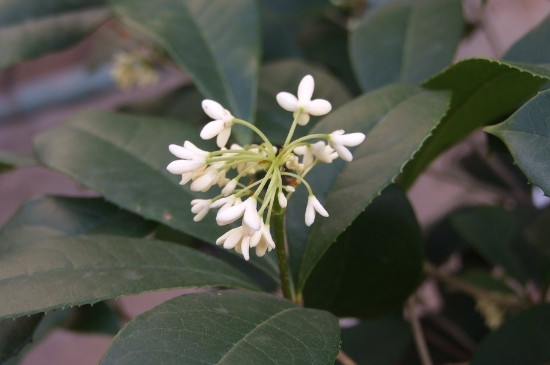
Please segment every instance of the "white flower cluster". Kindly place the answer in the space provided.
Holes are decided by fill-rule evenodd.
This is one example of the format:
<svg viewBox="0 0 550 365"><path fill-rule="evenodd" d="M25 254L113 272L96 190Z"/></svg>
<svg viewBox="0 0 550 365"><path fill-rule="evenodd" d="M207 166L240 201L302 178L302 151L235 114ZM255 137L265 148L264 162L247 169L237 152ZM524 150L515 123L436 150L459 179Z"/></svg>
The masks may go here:
<svg viewBox="0 0 550 365"><path fill-rule="evenodd" d="M192 191L205 192L217 184L221 189L221 194L209 199L196 199L191 202L195 222L202 220L212 208L218 209L216 221L219 226L228 225L242 218L241 225L226 232L215 242L227 249L234 249L249 260L249 249L254 248L257 255L261 256L276 247L270 231L271 214L278 214L287 207L287 201L294 191L296 185L303 184L309 192L308 202L305 211L305 223L309 226L314 222L316 213L328 218L328 212L314 195L304 176L318 163L329 163L339 157L347 161L352 161L352 155L348 148L356 146L363 142L365 135L361 133L346 134L342 129L328 134L313 134L291 141L296 125L307 125L311 115L317 116L327 114L331 109L331 103L322 99L311 100L314 89L314 79L308 74L299 84L297 97L287 92L277 94L277 101L285 110L293 112L294 119L284 144L281 148L275 147L260 130L249 122L236 118L218 103L211 100L203 100L203 111L214 120L204 126L200 134L202 139L211 139L215 137L219 150L211 152L204 151L187 140L183 145L169 145L169 151L180 159L170 163L167 167L168 171L181 176L181 185L191 182L190 187ZM261 138L262 143L244 147L234 144L227 148L232 126L237 124L248 127Z"/></svg>

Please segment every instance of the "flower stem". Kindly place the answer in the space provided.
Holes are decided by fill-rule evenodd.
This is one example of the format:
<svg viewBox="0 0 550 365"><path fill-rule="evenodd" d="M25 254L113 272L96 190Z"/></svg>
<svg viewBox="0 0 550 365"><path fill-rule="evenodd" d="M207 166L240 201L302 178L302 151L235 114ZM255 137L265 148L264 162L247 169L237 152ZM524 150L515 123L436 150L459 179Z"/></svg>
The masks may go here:
<svg viewBox="0 0 550 365"><path fill-rule="evenodd" d="M421 326L420 321L417 315L415 304L414 300L415 300L414 296L408 299L407 305L408 313L410 319L413 335L413 337L420 359L422 365L432 365L433 363L431 359Z"/></svg>
<svg viewBox="0 0 550 365"><path fill-rule="evenodd" d="M289 265L289 260L287 252L287 245L285 225L285 216L284 212L280 212L281 208L276 200L275 205L277 206L272 217L274 230L274 237L278 259L279 272L283 295L287 299L295 302L296 300L294 285Z"/></svg>

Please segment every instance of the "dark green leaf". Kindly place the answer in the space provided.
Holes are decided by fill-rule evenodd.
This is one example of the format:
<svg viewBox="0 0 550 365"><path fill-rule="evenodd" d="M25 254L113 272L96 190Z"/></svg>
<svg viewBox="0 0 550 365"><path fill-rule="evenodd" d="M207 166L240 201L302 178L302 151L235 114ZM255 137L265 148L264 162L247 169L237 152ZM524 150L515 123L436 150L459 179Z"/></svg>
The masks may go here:
<svg viewBox="0 0 550 365"><path fill-rule="evenodd" d="M238 118L252 120L255 108L260 51L259 17L256 2L252 0L234 0L229 3L223 0L198 1L188 0L166 0L150 2L144 2L140 0L109 0L115 12L124 22L156 39L191 76L200 91L208 98L216 100ZM241 144L251 137L240 135Z"/></svg>
<svg viewBox="0 0 550 365"><path fill-rule="evenodd" d="M106 299L148 291L180 287L233 286L254 289L258 288L253 281L227 264L215 258L185 247L170 243L112 236L81 236L79 237L60 237L35 241L5 254L0 259L0 318L17 317L58 308L94 303Z"/></svg>
<svg viewBox="0 0 550 365"><path fill-rule="evenodd" d="M9 319L0 320L0 363L4 363L4 361L18 354L26 344L32 341L33 334L43 317L42 313L14 319L7 318Z"/></svg>
<svg viewBox="0 0 550 365"><path fill-rule="evenodd" d="M14 249L20 249L37 240L49 237L66 236L73 236L81 234L103 234L141 237L151 232L156 225L121 209L99 198L42 197L33 199L23 205L19 210L5 225L0 232L0 253L4 254Z"/></svg>
<svg viewBox="0 0 550 365"><path fill-rule="evenodd" d="M352 32L350 47L352 61L358 80L364 91L369 91L394 82L420 82L434 73L451 64L463 30L461 4L460 0L423 0L421 1L409 1L389 2L368 13L363 22Z"/></svg>
<svg viewBox="0 0 550 365"><path fill-rule="evenodd" d="M326 312L299 307L288 301L267 294L232 291L215 292L185 295L164 303L138 317L127 325L115 339L103 359L102 364L130 364L134 365L155 363L167 364L333 364L338 352L340 339L337 319Z"/></svg>
<svg viewBox="0 0 550 365"><path fill-rule="evenodd" d="M26 154L17 154L9 152L4 152L0 151L0 173L4 172L16 167L24 167L33 166L37 164L36 160L35 160L34 156Z"/></svg>
<svg viewBox="0 0 550 365"><path fill-rule="evenodd" d="M528 242L535 247L539 249L542 253L548 257L550 257L550 207L548 207L541 212L533 221L528 224L524 231L525 236Z"/></svg>
<svg viewBox="0 0 550 365"><path fill-rule="evenodd" d="M345 166L340 163L321 166L313 170L308 179L316 195L326 198L324 205L331 217L327 218L319 217L315 223L308 238L303 223L305 202L296 199L288 218L291 239L295 250L304 252L298 279L298 289L303 288L308 276L326 251L337 238L384 188L391 183L418 149L445 112L448 104L448 93L426 91L416 86L392 85L364 95L350 102L323 119L311 132L316 133L329 133L338 129L343 129L347 132L362 132L366 134L366 139L355 151L353 161ZM302 257L301 253L294 253L292 257ZM307 240L305 249L299 244Z"/></svg>
<svg viewBox="0 0 550 365"><path fill-rule="evenodd" d="M104 302L100 302L93 305L85 305L73 308L73 309L67 319L67 322L64 327L69 330L83 332L101 333L111 335L115 335L121 330L121 322L116 313L109 305Z"/></svg>
<svg viewBox="0 0 550 365"><path fill-rule="evenodd" d="M342 347L343 351L359 364L378 365L391 365L398 364L405 350L412 340L411 331L409 325L400 318L387 317L374 320L364 321L353 327L342 329Z"/></svg>
<svg viewBox="0 0 550 365"><path fill-rule="evenodd" d="M179 185L179 178L165 171L167 164L176 158L169 153L168 144L181 144L188 139L200 147L207 148L213 146L199 139L199 130L182 121L157 118L149 118L102 112L90 112L75 116L65 124L38 137L35 141L35 149L38 158L49 167L67 174L83 184L103 194L105 198L135 213L150 219L161 222L207 242L213 243L227 228L218 226L212 214L199 223L193 221L193 215L190 209L190 201L200 195L190 191L189 187ZM265 258L250 258L261 268L276 278L276 264Z"/></svg>
<svg viewBox="0 0 550 365"><path fill-rule="evenodd" d="M338 80L321 70L315 69L305 63L294 60L289 60L271 63L261 68L258 101L257 126L276 144L283 144L293 119L292 114L280 107L276 100L277 92L285 91L295 94L299 83L304 76L311 74L315 81L315 89L314 98L320 98L330 101L334 109L341 106L350 99L349 93ZM319 118L313 117L309 124L296 130L295 137L297 138L306 134L315 124Z"/></svg>
<svg viewBox="0 0 550 365"><path fill-rule="evenodd" d="M260 0L259 5L262 22L262 32L264 48L264 59L271 60L285 58L297 58L301 56L300 37L300 33L311 17L327 6L328 0L279 0L275 1L269 0Z"/></svg>
<svg viewBox="0 0 550 365"><path fill-rule="evenodd" d="M544 20L528 33L512 45L512 46L502 57L503 60L526 63L537 64L546 64L550 63L550 49L546 46L550 32L550 15L544 19Z"/></svg>
<svg viewBox="0 0 550 365"><path fill-rule="evenodd" d="M517 223L513 214L501 208L490 206L481 206L458 213L452 217L453 226L485 259L494 265L502 266L506 270L508 274L523 282L526 278L511 249L511 244L517 233Z"/></svg>
<svg viewBox="0 0 550 365"><path fill-rule="evenodd" d="M550 91L546 91L539 94L527 103L504 122L494 126L485 129L503 140L513 156L516 163L525 174L530 182L538 186L544 191L546 195L550 195L550 165L549 161L550 153L550 124L548 123L550 119Z"/></svg>
<svg viewBox="0 0 550 365"><path fill-rule="evenodd" d="M531 97L546 81L550 76L550 70L537 66L507 64L495 61L480 59L473 59L458 63L426 82L425 86L431 89L440 90L444 89L452 90L451 108L445 117L417 154L414 159L405 169L401 181L402 186L410 187L418 175L438 156L447 149L464 138L474 130L505 116Z"/></svg>
<svg viewBox="0 0 550 365"><path fill-rule="evenodd" d="M304 289L305 306L328 310L340 317L368 317L401 312L403 303L415 289L420 282L422 274L423 248L423 238L412 208L404 194L394 186L388 188L378 197L366 209L326 252L313 271Z"/></svg>
<svg viewBox="0 0 550 365"><path fill-rule="evenodd" d="M56 51L70 46L79 41L102 23L106 21L109 16L109 10L103 7L92 8L48 16L18 23L0 26L0 44L2 44L2 52L0 52L0 69L24 60L38 57L49 52Z"/></svg>
<svg viewBox="0 0 550 365"><path fill-rule="evenodd" d="M485 339L480 345L470 364L475 365L497 364L508 365L522 364L523 365L536 365L547 364L550 360L550 325L550 304L544 304L529 309L510 319L506 322L497 330L489 335Z"/></svg>

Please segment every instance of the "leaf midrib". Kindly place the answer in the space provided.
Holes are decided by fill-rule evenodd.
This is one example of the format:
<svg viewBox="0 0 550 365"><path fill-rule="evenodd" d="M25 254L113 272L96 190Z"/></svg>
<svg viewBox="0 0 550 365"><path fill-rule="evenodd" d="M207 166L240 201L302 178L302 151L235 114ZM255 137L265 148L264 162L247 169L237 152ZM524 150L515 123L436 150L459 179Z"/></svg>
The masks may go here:
<svg viewBox="0 0 550 365"><path fill-rule="evenodd" d="M265 326L274 319L291 311L299 310L301 308L290 307L283 310L272 315L259 323L251 330L231 347L216 364L223 364L228 355L239 348L240 344L246 342L246 339L250 337L255 332L259 330ZM288 335L298 341L304 348L308 349L309 353L311 359L315 359L314 358L308 346L301 342L300 339L288 333ZM286 333L282 328L276 327L279 330Z"/></svg>

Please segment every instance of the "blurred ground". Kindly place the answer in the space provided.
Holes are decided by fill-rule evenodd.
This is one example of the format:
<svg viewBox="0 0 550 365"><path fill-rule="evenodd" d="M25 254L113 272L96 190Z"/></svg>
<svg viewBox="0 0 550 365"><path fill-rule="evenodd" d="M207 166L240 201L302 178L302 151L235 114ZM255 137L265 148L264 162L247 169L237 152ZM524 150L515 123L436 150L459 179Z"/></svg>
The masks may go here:
<svg viewBox="0 0 550 365"><path fill-rule="evenodd" d="M131 100L136 101L170 90L185 82L184 78L175 74L164 77L161 83L153 88L125 93L115 90L105 70L96 70L93 75L88 74L81 62L89 55L90 43L83 43L73 49L18 66L9 72L0 74L0 150L19 152L30 152L33 137L59 123L74 113L86 109L112 109ZM483 26L463 42L456 56L457 60L473 57L499 57L516 40L550 13L550 0L489 0L487 8L482 12L478 11L481 0L465 0L465 13L469 18L478 20ZM421 223L428 226L435 219L456 206L476 202L491 202L496 198L486 189L473 189L455 169L457 157L475 148L477 135L454 148L432 164L410 191L409 196ZM33 196L45 194L86 195L93 194L66 177L37 167L20 169L0 175L0 195L2 203L0 211L0 225L4 223L24 201ZM23 364L28 365L96 364L109 344L110 337L102 335L79 335L57 329L28 354ZM182 292L172 291L124 298L119 300L126 313L134 316ZM80 94L80 99L34 113L23 112L40 106L32 104L33 94L26 92L34 86L48 93L53 90L67 96ZM94 77L88 89L73 91L74 83L86 77ZM7 117L18 111L23 111L20 115Z"/></svg>

